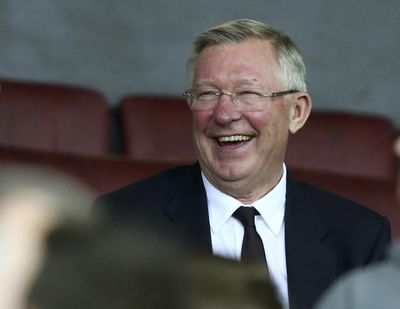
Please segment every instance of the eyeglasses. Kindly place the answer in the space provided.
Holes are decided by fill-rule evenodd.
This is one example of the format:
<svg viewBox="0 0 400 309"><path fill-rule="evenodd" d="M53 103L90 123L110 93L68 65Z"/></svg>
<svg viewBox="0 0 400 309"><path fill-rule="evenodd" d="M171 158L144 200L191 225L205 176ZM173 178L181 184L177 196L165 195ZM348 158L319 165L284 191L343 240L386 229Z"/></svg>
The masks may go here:
<svg viewBox="0 0 400 309"><path fill-rule="evenodd" d="M213 110L218 104L222 95L227 95L231 97L233 102L240 111L258 111L264 109L265 98L271 98L296 93L300 90L293 89L277 92L265 93L251 89L252 90L247 89L229 92L210 87L196 87L185 91L182 95L188 97L188 104L191 110L196 111L206 111Z"/></svg>

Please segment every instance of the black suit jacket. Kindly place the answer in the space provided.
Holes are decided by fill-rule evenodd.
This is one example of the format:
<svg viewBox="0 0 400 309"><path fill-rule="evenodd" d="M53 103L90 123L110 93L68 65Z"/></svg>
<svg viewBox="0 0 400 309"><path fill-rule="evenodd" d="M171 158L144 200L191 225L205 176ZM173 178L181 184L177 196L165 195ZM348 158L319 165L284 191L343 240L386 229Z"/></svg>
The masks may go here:
<svg viewBox="0 0 400 309"><path fill-rule="evenodd" d="M310 309L322 292L340 275L350 269L382 258L390 238L390 227L387 219L374 212L355 203L305 183L296 181L288 174L285 219L285 234L288 286L290 307L298 309ZM203 184L199 164L171 169L100 197L97 202L105 207L107 212L112 218L123 219L135 216L141 211L150 214L159 227L172 230L179 239L198 250L206 250L212 254L206 194Z"/></svg>

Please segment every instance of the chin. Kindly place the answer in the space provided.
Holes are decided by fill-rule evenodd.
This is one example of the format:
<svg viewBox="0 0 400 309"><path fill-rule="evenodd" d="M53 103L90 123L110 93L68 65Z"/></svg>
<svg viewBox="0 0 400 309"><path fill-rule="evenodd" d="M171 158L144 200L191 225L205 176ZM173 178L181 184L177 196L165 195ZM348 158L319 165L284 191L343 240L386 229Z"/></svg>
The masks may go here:
<svg viewBox="0 0 400 309"><path fill-rule="evenodd" d="M225 181L229 181L231 182L240 180L244 178L249 174L248 172L248 168L240 167L239 168L238 163L231 163L227 164L225 163L215 167L214 170L216 175L221 179Z"/></svg>

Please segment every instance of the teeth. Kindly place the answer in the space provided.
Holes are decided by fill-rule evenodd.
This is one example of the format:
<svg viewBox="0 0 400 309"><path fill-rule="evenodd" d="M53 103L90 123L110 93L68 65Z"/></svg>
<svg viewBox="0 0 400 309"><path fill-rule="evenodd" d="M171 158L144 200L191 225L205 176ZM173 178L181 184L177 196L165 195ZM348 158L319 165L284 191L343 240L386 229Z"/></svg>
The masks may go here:
<svg viewBox="0 0 400 309"><path fill-rule="evenodd" d="M247 141L251 139L250 136L244 135L232 135L230 136L223 136L218 138L218 141L221 142L228 142L243 141Z"/></svg>

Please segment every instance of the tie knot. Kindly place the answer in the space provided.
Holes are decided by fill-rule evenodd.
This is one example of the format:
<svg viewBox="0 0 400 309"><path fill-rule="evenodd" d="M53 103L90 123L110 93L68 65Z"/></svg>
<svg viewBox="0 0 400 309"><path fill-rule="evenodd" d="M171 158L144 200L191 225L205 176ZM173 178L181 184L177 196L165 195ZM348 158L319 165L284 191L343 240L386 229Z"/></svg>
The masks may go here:
<svg viewBox="0 0 400 309"><path fill-rule="evenodd" d="M257 214L258 216L259 212L253 207L247 207L241 206L233 213L233 217L234 217L240 221L244 227L254 227L255 225L254 219Z"/></svg>

